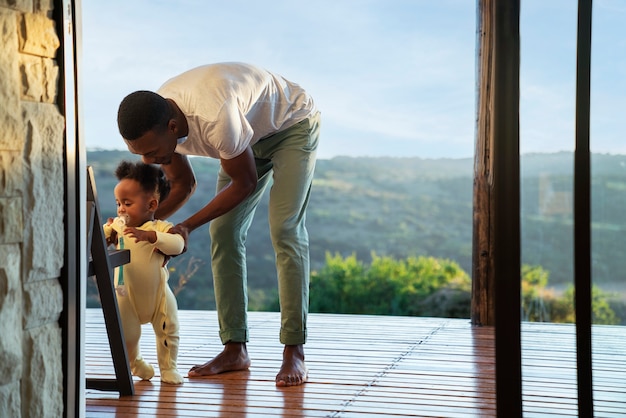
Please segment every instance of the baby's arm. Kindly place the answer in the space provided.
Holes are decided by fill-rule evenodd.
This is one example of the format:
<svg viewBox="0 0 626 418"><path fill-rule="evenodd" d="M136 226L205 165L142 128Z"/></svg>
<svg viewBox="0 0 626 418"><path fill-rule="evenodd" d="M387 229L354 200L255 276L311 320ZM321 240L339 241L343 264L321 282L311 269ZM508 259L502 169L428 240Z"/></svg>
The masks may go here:
<svg viewBox="0 0 626 418"><path fill-rule="evenodd" d="M142 241L146 241L153 244L157 241L157 235L156 231L150 230L145 230L139 229L135 227L127 227L124 231L125 234L135 239L136 242Z"/></svg>
<svg viewBox="0 0 626 418"><path fill-rule="evenodd" d="M164 232L155 231L156 235L156 248L166 255L177 255L182 253L185 245L184 239L181 235Z"/></svg>
<svg viewBox="0 0 626 418"><path fill-rule="evenodd" d="M157 250L168 256L181 254L184 250L185 246L185 241L183 235L164 232L171 229L172 224L164 221L157 221L147 230L131 227L125 229L125 234L133 238L137 241L146 241L154 245Z"/></svg>

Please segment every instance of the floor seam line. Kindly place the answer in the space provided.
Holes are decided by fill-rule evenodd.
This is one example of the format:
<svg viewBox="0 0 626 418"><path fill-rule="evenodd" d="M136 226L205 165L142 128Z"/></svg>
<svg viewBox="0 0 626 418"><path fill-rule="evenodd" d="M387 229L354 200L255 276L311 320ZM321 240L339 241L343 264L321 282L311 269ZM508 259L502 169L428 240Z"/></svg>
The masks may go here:
<svg viewBox="0 0 626 418"><path fill-rule="evenodd" d="M432 330L424 337L412 344L409 349L402 353L391 361L392 362L375 375L370 381L365 384L349 399L342 403L342 408L327 416L333 418L340 417L343 412L356 401L359 397L368 392L371 387L375 386L378 381L388 374L388 372L396 368L398 364L408 356L416 351L419 347L423 345L435 335L448 325L448 321L440 324Z"/></svg>

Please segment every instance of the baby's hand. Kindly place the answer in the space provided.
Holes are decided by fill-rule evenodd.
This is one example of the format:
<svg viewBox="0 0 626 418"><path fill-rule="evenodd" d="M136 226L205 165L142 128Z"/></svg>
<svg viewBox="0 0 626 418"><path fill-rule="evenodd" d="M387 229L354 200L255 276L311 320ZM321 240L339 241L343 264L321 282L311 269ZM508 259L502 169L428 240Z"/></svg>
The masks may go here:
<svg viewBox="0 0 626 418"><path fill-rule="evenodd" d="M106 241L107 246L114 245L116 245L118 240L117 239L117 231L116 231L111 227L114 221L114 219L112 218L108 218L104 228L105 232L105 234L108 234L108 238L107 236ZM108 227L108 231L107 233L107 229Z"/></svg>
<svg viewBox="0 0 626 418"><path fill-rule="evenodd" d="M138 229L134 227L127 227L124 231L125 235L129 236L135 239L136 242L142 241L146 241L150 243L155 243L157 239L156 232L154 231L146 231Z"/></svg>

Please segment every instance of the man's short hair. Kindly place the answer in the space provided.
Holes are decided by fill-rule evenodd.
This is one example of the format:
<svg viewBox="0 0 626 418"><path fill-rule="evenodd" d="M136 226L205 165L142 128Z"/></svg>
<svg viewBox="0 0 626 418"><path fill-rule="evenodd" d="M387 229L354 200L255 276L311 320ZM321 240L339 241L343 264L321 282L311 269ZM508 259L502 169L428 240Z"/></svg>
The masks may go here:
<svg viewBox="0 0 626 418"><path fill-rule="evenodd" d="M120 104L117 117L119 132L125 140L134 140L142 136L149 131L154 130L160 133L167 128L168 123L172 115L172 110L166 99L156 93L149 91L142 90L133 92L125 97Z"/></svg>

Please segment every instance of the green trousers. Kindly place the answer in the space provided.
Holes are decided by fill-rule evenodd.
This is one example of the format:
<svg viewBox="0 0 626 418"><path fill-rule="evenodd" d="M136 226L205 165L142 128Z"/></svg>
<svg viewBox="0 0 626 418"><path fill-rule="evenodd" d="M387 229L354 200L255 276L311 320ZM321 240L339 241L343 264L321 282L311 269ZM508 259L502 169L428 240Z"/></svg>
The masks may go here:
<svg viewBox="0 0 626 418"><path fill-rule="evenodd" d="M257 187L253 194L231 211L213 220L210 225L212 265L216 303L222 343L233 342L247 342L249 338L247 319L247 276L245 240L257 206L267 186L271 183L269 199L269 222L271 239L275 254L281 315L280 342L285 345L305 344L306 340L306 321L308 312L310 267L308 234L305 225L306 212L313 178L319 136L320 118L318 113L283 131L263 139L251 147L254 153L258 178ZM224 171L219 171L217 188L218 192L229 183L230 179Z"/></svg>

